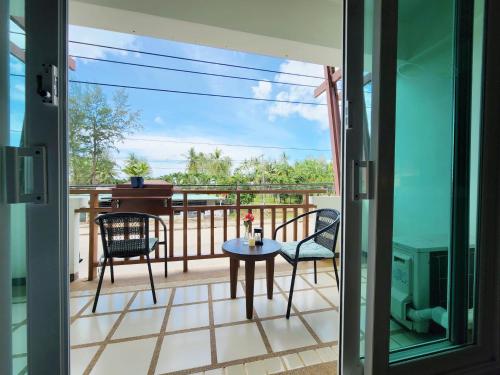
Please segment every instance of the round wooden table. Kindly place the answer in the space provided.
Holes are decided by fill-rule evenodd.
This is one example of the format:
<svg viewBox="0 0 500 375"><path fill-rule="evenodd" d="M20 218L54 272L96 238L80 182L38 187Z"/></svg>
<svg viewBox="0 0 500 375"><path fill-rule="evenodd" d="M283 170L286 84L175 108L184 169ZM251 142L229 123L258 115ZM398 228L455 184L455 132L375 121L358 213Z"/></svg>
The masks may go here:
<svg viewBox="0 0 500 375"><path fill-rule="evenodd" d="M274 259L281 248L281 244L275 240L267 239L263 239L263 245L251 247L250 248L247 241L243 239L233 239L223 243L222 248L223 252L229 256L230 260L230 290L232 299L236 299L237 282L238 268L240 260L245 261L245 283L246 305L246 313L247 319L252 319L253 313L254 281L255 267L255 261L266 261L267 295L268 299L272 299L273 293Z"/></svg>

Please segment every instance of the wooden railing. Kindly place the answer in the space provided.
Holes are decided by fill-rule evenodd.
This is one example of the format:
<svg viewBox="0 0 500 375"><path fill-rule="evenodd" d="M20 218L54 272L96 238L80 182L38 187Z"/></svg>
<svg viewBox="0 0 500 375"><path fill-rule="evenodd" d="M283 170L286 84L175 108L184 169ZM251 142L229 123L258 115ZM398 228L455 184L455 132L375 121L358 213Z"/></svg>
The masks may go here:
<svg viewBox="0 0 500 375"><path fill-rule="evenodd" d="M328 189L303 189L299 190L289 189L263 189L257 190L225 189L209 190L174 188L174 194L182 194L182 205L174 205L172 214L162 218L167 224L167 245L162 255L157 247L151 262L163 262L166 256L168 261L182 261L184 273L188 271L188 264L189 260L224 257L220 249L216 249L216 234L224 241L233 236L241 237L242 215L251 209L255 217L254 225L264 227L265 237L271 237L276 226L297 215L315 208L310 202L310 195L326 194ZM88 214L89 227L88 272L88 279L92 280L97 275L99 243L98 227L95 223L95 219L100 213L111 212L112 207L99 207L100 196L111 194L111 188L70 188L70 195L89 195L89 207L78 208L75 212ZM243 194L273 195L277 196L285 194L296 197L301 196L300 203L283 203L241 204ZM234 203L217 205L189 205L188 194L198 194L222 196L232 195ZM302 222L302 229L296 221L292 226L281 231L281 240L297 240L300 236L307 236L309 232L309 219L307 215ZM135 264L145 262L141 257L119 261L114 261L112 265ZM203 228L202 219L208 211L209 219L209 238L202 236ZM180 251L175 252L178 239L175 234L180 231L182 235ZM153 229L156 237L159 237L160 224L156 222ZM217 233L216 219L220 219L222 233ZM234 220L234 233L229 233L230 223ZM182 213L182 221L177 220L177 229L175 217ZM203 248L203 238L206 238L207 248ZM189 236L189 231L196 232L196 236ZM189 221L195 224L189 227ZM270 214L270 221L265 219ZM217 211L223 213L216 216Z"/></svg>

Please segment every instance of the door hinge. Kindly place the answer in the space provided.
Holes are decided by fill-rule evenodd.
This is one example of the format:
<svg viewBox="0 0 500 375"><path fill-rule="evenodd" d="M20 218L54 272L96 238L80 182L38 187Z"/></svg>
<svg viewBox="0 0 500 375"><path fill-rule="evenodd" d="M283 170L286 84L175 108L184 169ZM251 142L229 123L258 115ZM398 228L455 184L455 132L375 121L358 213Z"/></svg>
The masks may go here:
<svg viewBox="0 0 500 375"><path fill-rule="evenodd" d="M352 199L356 201L357 200L365 200L374 198L374 180L373 182L374 174L374 161L363 161L353 160L352 163L352 190L353 194Z"/></svg>

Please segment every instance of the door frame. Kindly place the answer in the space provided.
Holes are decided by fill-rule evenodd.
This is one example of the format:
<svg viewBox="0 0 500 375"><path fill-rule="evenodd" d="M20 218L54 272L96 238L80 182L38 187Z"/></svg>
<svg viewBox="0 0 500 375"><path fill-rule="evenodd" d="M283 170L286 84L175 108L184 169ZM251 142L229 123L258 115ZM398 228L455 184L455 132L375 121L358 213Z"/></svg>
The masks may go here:
<svg viewBox="0 0 500 375"><path fill-rule="evenodd" d="M454 371L462 374L494 373L500 369L500 316L500 275L497 271L500 267L500 201L497 197L500 186L498 171L500 128L500 108L498 104L498 88L500 84L500 52L496 46L500 38L500 25L495 19L495 15L500 14L500 2L492 0L485 1L485 20L482 101L482 125L479 199L478 270L477 343L389 365L389 329L391 281L391 252L382 250L392 247L392 220L387 224L387 216L383 217L385 223L381 222L383 212L393 212L394 143L383 144L386 149L374 149L375 169L373 175L375 196L370 206L366 335L364 364L359 358L359 309L360 267L358 230L352 227L361 223L360 208L350 197L352 178L350 160L362 160L357 150L352 149L360 146L355 138L362 139L360 121L356 112L361 112L361 67L363 38L359 33L362 29L363 1L345 0L344 15L344 64L345 70L344 115L343 164L345 177L343 188L343 237L341 341L340 373L392 374L421 373L437 374ZM380 137L384 135L384 141L394 141L395 113L395 76L397 44L397 2L393 0L376 0L374 12L372 119L372 148L380 144ZM380 101L382 91L384 100Z"/></svg>
<svg viewBox="0 0 500 375"><path fill-rule="evenodd" d="M67 175L67 75L67 0L25 0L26 40L26 138L29 146L45 145L47 158L47 204L27 204L27 289L28 339L28 373L33 374L69 374L69 287L67 237L68 200ZM37 75L41 72L42 64L51 64L58 67L59 77L58 81L59 105L55 106L44 104L37 92Z"/></svg>

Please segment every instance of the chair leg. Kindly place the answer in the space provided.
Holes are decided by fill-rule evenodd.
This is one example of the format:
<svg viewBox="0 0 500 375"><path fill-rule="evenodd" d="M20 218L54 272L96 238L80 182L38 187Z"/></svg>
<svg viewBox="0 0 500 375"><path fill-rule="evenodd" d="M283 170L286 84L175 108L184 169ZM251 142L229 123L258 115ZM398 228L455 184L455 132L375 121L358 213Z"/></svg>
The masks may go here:
<svg viewBox="0 0 500 375"><path fill-rule="evenodd" d="M96 293L92 310L93 313L95 313L99 297L102 284L103 278L105 271L107 260L107 258L104 258L104 262L102 267L100 276Z"/></svg>
<svg viewBox="0 0 500 375"><path fill-rule="evenodd" d="M113 262L113 258L111 258L113 257L109 258L110 266L111 278L111 282L114 283L114 273Z"/></svg>
<svg viewBox="0 0 500 375"><path fill-rule="evenodd" d="M336 260L334 256L333 261L333 263L335 275L336 278L337 288L339 291L339 279L337 267Z"/></svg>
<svg viewBox="0 0 500 375"><path fill-rule="evenodd" d="M291 310L292 299L293 295L294 285L297 267L297 263L294 263L290 290L289 292L289 296L287 309L286 318L289 319Z"/></svg>
<svg viewBox="0 0 500 375"><path fill-rule="evenodd" d="M314 260L314 283L317 284L317 267L316 260Z"/></svg>
<svg viewBox="0 0 500 375"><path fill-rule="evenodd" d="M166 279L168 274L167 259L167 249L165 244L165 253L164 257L165 255L164 266L165 277Z"/></svg>
<svg viewBox="0 0 500 375"><path fill-rule="evenodd" d="M148 268L150 281L151 284L153 299L155 305L157 302L155 290L153 278L152 273L151 265L150 261L149 254L146 255Z"/></svg>

